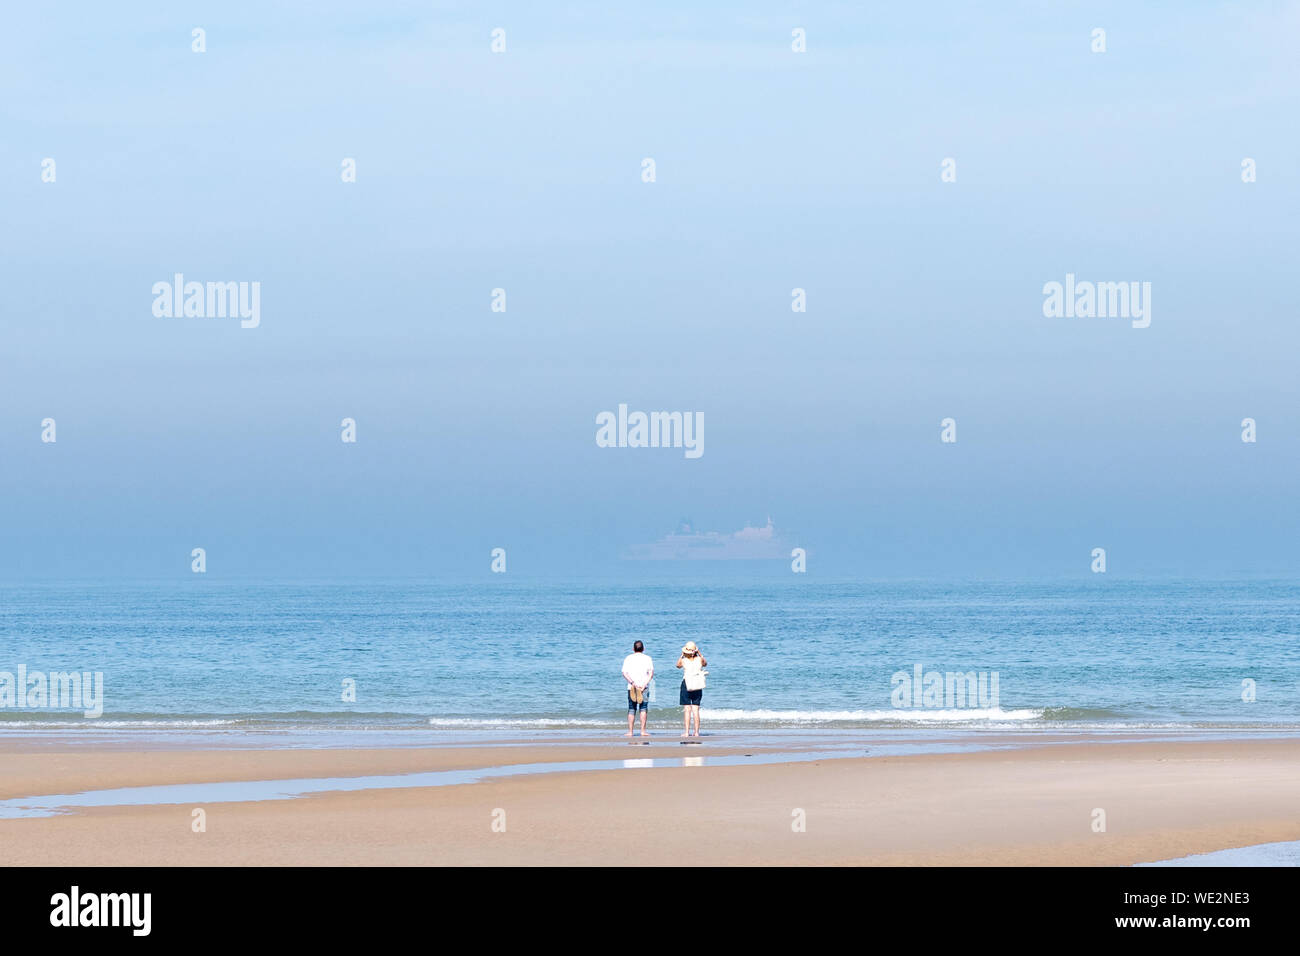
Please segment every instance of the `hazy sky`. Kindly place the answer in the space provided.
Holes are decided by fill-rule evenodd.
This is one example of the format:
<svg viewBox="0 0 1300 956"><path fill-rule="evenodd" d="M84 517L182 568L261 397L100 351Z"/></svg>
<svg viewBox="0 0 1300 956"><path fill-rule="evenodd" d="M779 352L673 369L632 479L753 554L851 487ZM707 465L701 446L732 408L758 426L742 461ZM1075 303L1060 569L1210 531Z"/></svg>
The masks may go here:
<svg viewBox="0 0 1300 956"><path fill-rule="evenodd" d="M1295 573L1300 567L1297 215L1300 210L1300 7L1293 3L778 4L221 3L9 5L0 30L0 269L0 577L187 576L191 547L206 547L212 576L487 574L491 548L507 547L511 574L644 573L618 556L690 522L723 534L766 522L809 551L809 574L870 577L1088 575L1091 548L1106 547L1110 574ZM1043 317L1043 286L1066 277L1152 283L1151 323ZM595 415L618 407L703 412L706 451L597 448ZM261 323L153 316L151 286L180 272L189 280L261 282ZM942 418L956 418L958 442L940 443ZM1243 417L1258 421L1258 443L1240 441ZM340 441L342 418L357 420L357 444ZM807 313L791 312L792 288L807 289ZM40 441L45 417L57 419L57 443ZM808 52L791 52L793 28L806 29ZM957 182L939 181L944 158L956 159ZM357 182L340 181L343 158L356 159ZM1106 29L1106 53L1091 53L1093 28ZM1256 160L1259 181L1242 183L1244 157ZM496 287L507 289L507 312L489 310ZM193 27L206 30L206 53L191 52ZM42 159L56 160L56 182L41 182ZM643 158L655 159L657 182L641 181ZM495 27L506 30L506 52L489 49Z"/></svg>

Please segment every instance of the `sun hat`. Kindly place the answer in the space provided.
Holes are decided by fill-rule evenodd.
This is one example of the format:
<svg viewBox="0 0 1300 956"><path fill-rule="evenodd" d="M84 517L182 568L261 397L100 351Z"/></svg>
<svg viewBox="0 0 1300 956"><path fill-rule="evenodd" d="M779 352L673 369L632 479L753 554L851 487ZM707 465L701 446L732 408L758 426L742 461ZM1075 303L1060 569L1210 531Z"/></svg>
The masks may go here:
<svg viewBox="0 0 1300 956"><path fill-rule="evenodd" d="M683 654L688 653L693 653L698 652L698 648L694 641L688 641L682 650Z"/></svg>

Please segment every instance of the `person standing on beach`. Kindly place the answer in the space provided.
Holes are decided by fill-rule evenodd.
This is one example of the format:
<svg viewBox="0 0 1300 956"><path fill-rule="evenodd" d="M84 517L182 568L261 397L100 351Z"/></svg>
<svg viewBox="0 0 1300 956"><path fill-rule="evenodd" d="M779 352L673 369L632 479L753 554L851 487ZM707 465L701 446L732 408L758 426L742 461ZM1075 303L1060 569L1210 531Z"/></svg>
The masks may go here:
<svg viewBox="0 0 1300 956"><path fill-rule="evenodd" d="M628 728L627 737L633 736L635 714L640 711L641 737L649 735L646 729L648 713L649 685L653 677L654 671L652 659L645 653L642 641L636 640L633 646L633 653L627 656L623 662L622 675L627 682L628 700Z"/></svg>
<svg viewBox="0 0 1300 956"><path fill-rule="evenodd" d="M692 716L694 720L694 736L700 736L700 708L703 690L705 686L707 663L694 641L689 641L683 648L675 667L684 670L684 675L680 690L679 702L684 708L685 728L682 737L691 737Z"/></svg>

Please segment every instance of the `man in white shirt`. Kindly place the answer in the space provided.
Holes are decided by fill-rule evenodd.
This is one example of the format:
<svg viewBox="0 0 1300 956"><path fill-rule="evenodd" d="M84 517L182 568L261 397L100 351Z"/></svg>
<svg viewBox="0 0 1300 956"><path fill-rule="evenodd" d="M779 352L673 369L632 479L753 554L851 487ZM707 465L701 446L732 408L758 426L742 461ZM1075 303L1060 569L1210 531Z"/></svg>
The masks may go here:
<svg viewBox="0 0 1300 956"><path fill-rule="evenodd" d="M623 662L622 675L627 682L628 698L628 731L625 736L632 737L636 712L640 710L641 736L648 736L646 726L648 714L649 686L654 674L652 659L644 653L643 643L638 640L634 642L633 653L627 656Z"/></svg>

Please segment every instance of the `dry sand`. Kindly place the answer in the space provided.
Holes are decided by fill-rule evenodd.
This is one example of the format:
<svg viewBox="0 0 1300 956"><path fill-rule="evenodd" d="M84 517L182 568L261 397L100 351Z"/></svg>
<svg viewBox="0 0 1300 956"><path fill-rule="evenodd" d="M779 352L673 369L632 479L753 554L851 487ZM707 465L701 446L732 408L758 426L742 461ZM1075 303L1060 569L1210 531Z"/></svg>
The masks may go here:
<svg viewBox="0 0 1300 956"><path fill-rule="evenodd" d="M0 858L4 865L438 865L571 865L990 864L1119 865L1259 843L1300 839L1300 740L1244 739L1228 741L1086 742L977 753L836 760L732 767L698 766L544 774L433 788L336 792L277 801L94 808L38 819L0 820ZM684 756L672 737L650 747L554 745L350 750L73 750L36 744L0 744L0 798L152 784L413 772L526 762ZM707 745L689 756L758 751ZM195 805L206 810L206 833L190 829ZM1106 832L1093 832L1094 809L1105 810ZM504 810L505 832L493 830ZM801 810L807 830L795 831Z"/></svg>

